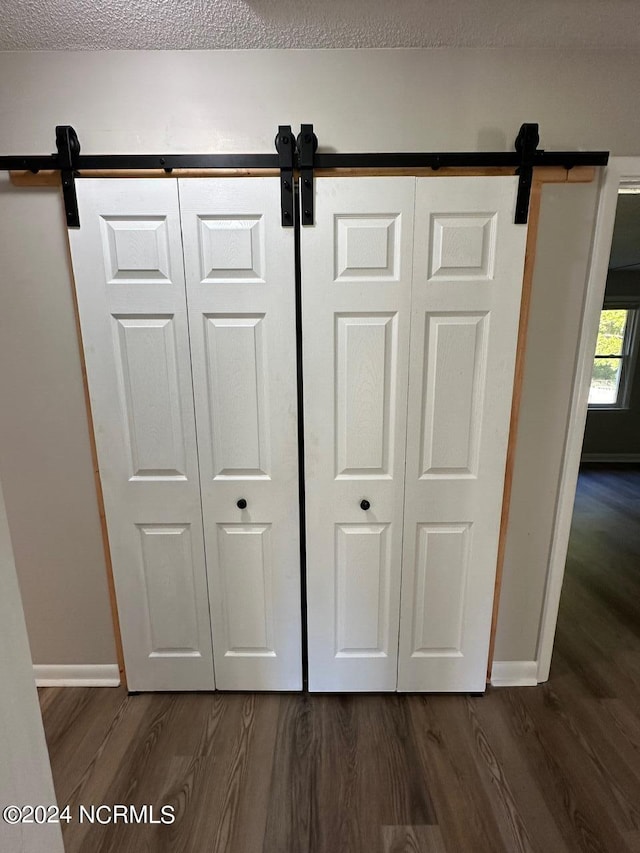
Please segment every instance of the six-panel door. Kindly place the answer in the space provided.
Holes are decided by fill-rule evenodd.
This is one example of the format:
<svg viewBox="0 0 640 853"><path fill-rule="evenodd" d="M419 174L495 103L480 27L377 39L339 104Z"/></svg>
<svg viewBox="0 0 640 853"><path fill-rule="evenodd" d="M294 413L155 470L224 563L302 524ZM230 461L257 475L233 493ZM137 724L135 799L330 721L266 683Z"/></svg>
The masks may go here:
<svg viewBox="0 0 640 853"><path fill-rule="evenodd" d="M179 179L204 526L217 689L229 690L297 690L302 688L296 352L294 230L280 227L279 178Z"/></svg>

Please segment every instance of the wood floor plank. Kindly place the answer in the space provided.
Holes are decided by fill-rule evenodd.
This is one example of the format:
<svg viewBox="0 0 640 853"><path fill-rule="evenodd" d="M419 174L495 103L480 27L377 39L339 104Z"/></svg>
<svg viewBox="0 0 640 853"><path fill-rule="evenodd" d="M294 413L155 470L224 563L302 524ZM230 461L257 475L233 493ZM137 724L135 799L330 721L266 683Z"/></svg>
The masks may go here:
<svg viewBox="0 0 640 853"><path fill-rule="evenodd" d="M466 758L466 767L473 766L478 785L477 798L483 790L486 807L493 815L502 844L499 846L498 837L494 837L494 845L499 849L521 853L534 853L528 833L523 824L506 779L484 734L477 721L474 706L479 700L465 697L448 697L447 704L449 705L447 725L456 724L459 755Z"/></svg>
<svg viewBox="0 0 640 853"><path fill-rule="evenodd" d="M105 803L108 789L137 739L147 717L155 703L155 696L151 695L125 697L96 753L82 775L78 779L75 786L66 801L58 802L61 806L69 804L75 821L62 826L66 853L79 853L87 841L86 849L91 850L95 827L89 824L81 824L75 819L80 805L99 805ZM54 769L54 783L58 775ZM52 768L59 766L52 761ZM103 688L94 688L100 692ZM65 772L62 766L61 774Z"/></svg>
<svg viewBox="0 0 640 853"><path fill-rule="evenodd" d="M163 774L169 769L171 753L166 751L171 738L172 723L175 719L175 711L181 694L158 694L149 714L138 728L130 750L121 762L104 796L104 803L112 807L116 804L133 805L138 808L144 805L157 806L157 790L163 783ZM165 834L160 836L157 826L148 824L128 824L119 822L114 824L93 825L81 849L81 853L109 853L116 850L120 853L136 853L141 850L162 850Z"/></svg>
<svg viewBox="0 0 640 853"><path fill-rule="evenodd" d="M278 722L274 761L272 769L270 802L263 849L264 853L307 853L313 849L314 841L321 836L320 819L316 775L318 763L318 713L319 703L317 697L287 695L282 697Z"/></svg>
<svg viewBox="0 0 640 853"><path fill-rule="evenodd" d="M558 711L563 723L581 751L586 757L592 769L609 789L622 813L621 826L626 830L640 830L640 752L629 748L629 741L617 727L609 724L600 701L574 696L565 685L555 685L553 689L549 688L548 697Z"/></svg>
<svg viewBox="0 0 640 853"><path fill-rule="evenodd" d="M496 814L506 849L519 853L542 853L546 848L534 843L522 810L522 797L516 799L504 765L498 757L496 746L488 736L489 730L480 719L478 707L483 703L473 699L467 699L466 703L479 763L486 771L480 775L486 789L491 786L493 796L488 792L494 803L493 807Z"/></svg>
<svg viewBox="0 0 640 853"><path fill-rule="evenodd" d="M228 852L241 851L245 853L262 853L270 803L272 770L274 760L278 717L281 699L278 695L266 695L259 697L256 710L256 720L247 760L247 771L240 787L236 821Z"/></svg>
<svg viewBox="0 0 640 853"><path fill-rule="evenodd" d="M249 694L244 697L240 719L241 727L233 747L230 764L227 776L227 783L222 803L220 817L213 843L213 850L217 853L233 853L232 840L236 826L242 790L245 784L249 771L250 743L255 723L256 711L256 694Z"/></svg>
<svg viewBox="0 0 640 853"><path fill-rule="evenodd" d="M61 692L67 689L62 687L39 687L37 690L39 703L41 712L44 718L52 704L57 704L57 701Z"/></svg>
<svg viewBox="0 0 640 853"><path fill-rule="evenodd" d="M510 696L521 721L522 744L536 772L546 784L543 788L548 805L556 821L564 832L566 841L577 843L577 849L605 853L610 850L625 851L625 845L615 821L602 804L603 799L608 799L601 786L584 774L588 770L582 762L575 760L570 749L559 734L558 727L549 713L545 712L538 698L539 689L527 691L510 691Z"/></svg>
<svg viewBox="0 0 640 853"><path fill-rule="evenodd" d="M55 699L50 704L44 703L43 712L47 732L49 753L52 760L59 764L60 770L55 779L56 794L60 802L68 802L75 785L93 759L127 695L126 688L106 688L99 690L93 688L76 687L72 688L54 688L59 693L54 693ZM57 761L59 755L63 760Z"/></svg>
<svg viewBox="0 0 640 853"><path fill-rule="evenodd" d="M238 755L244 753L254 717L251 707L247 708L245 695L239 694L220 694L213 699L212 695L202 694L199 708L201 723L198 727L200 735L192 756L181 751L175 773L163 796L166 802L175 804L178 819L163 836L167 852L178 849L187 853L198 853L202 850L218 851L214 844L227 844L225 830L221 828L226 821L229 827L229 787L237 789L237 783L231 781L235 771L242 772L242 759L238 762Z"/></svg>
<svg viewBox="0 0 640 853"><path fill-rule="evenodd" d="M450 719L450 708L463 697L421 696L407 696L407 700L428 787L433 799L437 823L441 830L447 849L454 853L493 853L504 850L497 822L482 786L477 765L465 747L460 747L459 731Z"/></svg>
<svg viewBox="0 0 640 853"><path fill-rule="evenodd" d="M363 780L367 787L365 797L378 823L386 825L415 825L432 824L436 822L435 811L415 742L415 731L411 724L405 696L397 695L363 697L358 704L359 716L358 729L360 758L364 766Z"/></svg>
<svg viewBox="0 0 640 853"><path fill-rule="evenodd" d="M374 851L378 843L375 836L376 817L372 814L363 814L360 809L359 796L363 789L366 766L362 759L363 752L367 753L367 745L362 743L360 737L358 706L371 697L337 696L322 696L317 699L320 710L320 733L317 772L318 799L325 814L333 815L331 821L320 821L317 828L318 834L312 841L312 850L347 853L368 843Z"/></svg>
<svg viewBox="0 0 640 853"><path fill-rule="evenodd" d="M624 835L626 844L631 853L640 853L640 831L634 831L632 832L626 832Z"/></svg>
<svg viewBox="0 0 640 853"><path fill-rule="evenodd" d="M538 780L546 803L556 825L561 833L568 848L574 851L588 850L594 853L607 853L607 845L602 843L597 832L592 825L587 810L582 811L580 799L575 790L575 780L565 772L562 764L558 761L543 732L541 732L529 711L527 697L521 694L525 691L512 689L505 691L504 699L509 703L510 711L506 717L514 735L519 741L521 750L529 765L532 776Z"/></svg>
<svg viewBox="0 0 640 853"><path fill-rule="evenodd" d="M560 703L557 694L546 685L529 698L529 708L539 721L544 713L544 731L557 759L561 761L566 773L573 773L577 781L577 785L591 805L590 812L592 819L599 823L603 837L614 839L619 831L636 829L640 816L633 796L626 788L627 778L622 783L617 775L625 771L622 764L616 765L618 773L612 773L596 744L591 742L574 716L574 706L569 710Z"/></svg>
<svg viewBox="0 0 640 853"><path fill-rule="evenodd" d="M611 733L612 727L623 740L625 754L634 758L640 760L640 718L636 709L631 708L621 700L617 699L600 701L599 706L605 710L606 715L602 721L603 726Z"/></svg>
<svg viewBox="0 0 640 853"><path fill-rule="evenodd" d="M436 826L382 826L382 847L383 853L447 853L440 829Z"/></svg>
<svg viewBox="0 0 640 853"><path fill-rule="evenodd" d="M504 700L505 695L503 690L492 690L481 701L474 703L474 711L484 732L486 740L491 744L495 757L494 761L506 778L511 794L511 800L517 804L517 809L520 814L522 823L531 837L531 844L536 849L558 853L567 853L569 849L559 829L547 804L538 778L532 773L519 742L508 722L508 707ZM514 805L505 803L505 807L512 809Z"/></svg>

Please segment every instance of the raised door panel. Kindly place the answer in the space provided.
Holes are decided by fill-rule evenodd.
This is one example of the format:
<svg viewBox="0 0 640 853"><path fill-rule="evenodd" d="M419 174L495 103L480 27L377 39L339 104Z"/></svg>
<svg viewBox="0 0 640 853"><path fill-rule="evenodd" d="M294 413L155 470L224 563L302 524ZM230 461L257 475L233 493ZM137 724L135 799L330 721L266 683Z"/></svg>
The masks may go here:
<svg viewBox="0 0 640 853"><path fill-rule="evenodd" d="M412 178L321 178L316 185L316 226L301 229L304 394L307 597L309 652L309 688L313 691L395 691L396 685L404 472L414 187Z"/></svg>
<svg viewBox="0 0 640 853"><path fill-rule="evenodd" d="M299 509L295 311L294 231L280 227L279 182L277 178L179 180L204 521L217 687L224 690L296 690L302 688Z"/></svg>
<svg viewBox="0 0 640 853"><path fill-rule="evenodd" d="M397 342L397 317L393 314L382 314L377 316L336 314L335 340L336 344L336 431L337 477L391 477L394 423L393 416L397 376L394 371Z"/></svg>
<svg viewBox="0 0 640 853"><path fill-rule="evenodd" d="M203 690L215 688L195 433L195 424L177 188L176 181L83 179L76 183L82 228L69 233L96 442L128 682L131 690Z"/></svg>
<svg viewBox="0 0 640 853"><path fill-rule="evenodd" d="M200 282L214 284L219 282L252 283L264 283L265 247L264 219L262 214L247 216L231 215L198 215L200 267Z"/></svg>
<svg viewBox="0 0 640 853"><path fill-rule="evenodd" d="M272 589L272 559L271 526L262 524L220 524L218 528L219 565L224 573L224 590L222 618L225 641L224 646L218 651L228 657L243 656L258 657L262 656L275 657Z"/></svg>
<svg viewBox="0 0 640 853"><path fill-rule="evenodd" d="M526 236L526 226L512 224L518 182L516 177L417 179L407 441L402 590L398 688L404 691L483 691L485 685L519 319Z"/></svg>
<svg viewBox="0 0 640 853"><path fill-rule="evenodd" d="M336 621L335 654L337 658L369 658L377 656L386 657L389 652L389 640L390 604L388 591L390 575L390 563L388 525L370 524L347 524L335 526L336 542L335 564L336 568Z"/></svg>
<svg viewBox="0 0 640 853"><path fill-rule="evenodd" d="M105 272L107 284L171 284L172 275L171 270L168 223L165 215L154 216L144 215L139 216L103 215L100 220L103 243Z"/></svg>
<svg viewBox="0 0 640 853"><path fill-rule="evenodd" d="M477 471L479 441L486 372L486 328L488 324L486 315L428 313L425 317L424 381L422 390L423 414L422 457L421 465L423 478L444 477L476 477Z"/></svg>
<svg viewBox="0 0 640 853"><path fill-rule="evenodd" d="M462 635L465 613L465 588L469 562L470 524L438 524L422 523L417 526L415 581L413 596L411 652L413 656L460 656Z"/></svg>
<svg viewBox="0 0 640 853"><path fill-rule="evenodd" d="M151 656L171 656L177 653L199 656L198 625L195 574L196 565L193 558L193 550L190 525L142 524L139 527L143 570L147 595Z"/></svg>
<svg viewBox="0 0 640 853"><path fill-rule="evenodd" d="M153 477L186 478L185 438L181 411L174 320L172 316L155 317L143 316L121 316L113 315L117 370L120 390L120 405L126 420L125 440L129 448L132 478Z"/></svg>
<svg viewBox="0 0 640 853"><path fill-rule="evenodd" d="M265 343L264 336L264 315L246 315L236 316L219 314L215 315L203 315L205 330L207 385L210 431L212 441L211 454L213 465L212 478L268 478L270 446Z"/></svg>

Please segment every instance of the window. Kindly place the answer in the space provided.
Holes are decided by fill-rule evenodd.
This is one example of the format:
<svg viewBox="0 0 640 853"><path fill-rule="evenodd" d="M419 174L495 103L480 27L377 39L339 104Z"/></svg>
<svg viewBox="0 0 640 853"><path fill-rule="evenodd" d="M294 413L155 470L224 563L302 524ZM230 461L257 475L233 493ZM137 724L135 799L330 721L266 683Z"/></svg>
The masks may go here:
<svg viewBox="0 0 640 853"><path fill-rule="evenodd" d="M632 357L635 353L633 342L637 310L628 308L606 308L601 311L599 330L589 397L589 406L601 408L627 408L630 385L629 379L632 373Z"/></svg>

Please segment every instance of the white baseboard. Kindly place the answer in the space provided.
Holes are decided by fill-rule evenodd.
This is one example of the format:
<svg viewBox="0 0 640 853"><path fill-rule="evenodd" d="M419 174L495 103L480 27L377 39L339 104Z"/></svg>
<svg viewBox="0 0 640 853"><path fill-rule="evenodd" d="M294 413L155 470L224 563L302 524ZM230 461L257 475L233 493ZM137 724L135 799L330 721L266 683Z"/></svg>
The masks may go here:
<svg viewBox="0 0 640 853"><path fill-rule="evenodd" d="M583 453L581 457L581 462L612 463L640 463L640 453Z"/></svg>
<svg viewBox="0 0 640 853"><path fill-rule="evenodd" d="M505 687L534 686L538 684L537 673L537 661L494 661L492 668L491 681L491 685L495 687Z"/></svg>
<svg viewBox="0 0 640 853"><path fill-rule="evenodd" d="M120 676L118 664L86 665L40 665L34 664L33 668L36 684L39 687L67 686L98 687L115 687L120 685Z"/></svg>
<svg viewBox="0 0 640 853"><path fill-rule="evenodd" d="M43 687L56 686L115 687L121 685L118 664L107 664L103 665L32 665L37 686ZM532 686L537 684L537 661L494 661L492 669L491 685L495 687L512 686Z"/></svg>

